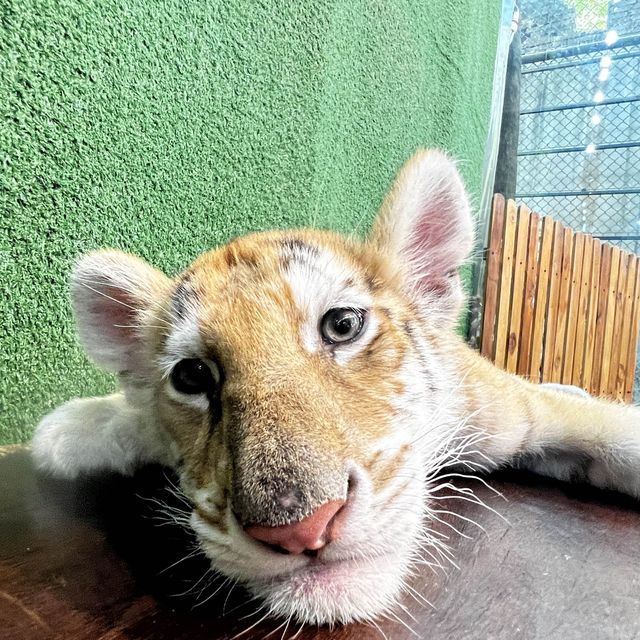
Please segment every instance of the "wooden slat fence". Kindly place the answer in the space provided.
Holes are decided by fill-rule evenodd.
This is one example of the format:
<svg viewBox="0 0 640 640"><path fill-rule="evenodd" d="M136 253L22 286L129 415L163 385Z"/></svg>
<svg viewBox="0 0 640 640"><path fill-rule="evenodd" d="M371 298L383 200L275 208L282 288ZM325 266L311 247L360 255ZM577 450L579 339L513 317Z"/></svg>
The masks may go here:
<svg viewBox="0 0 640 640"><path fill-rule="evenodd" d="M494 198L487 262L481 353L502 368L537 382L559 382L578 386L593 394L631 402L636 362L636 350L640 325L640 258L567 227L547 216L541 217L527 208L497 194Z"/></svg>

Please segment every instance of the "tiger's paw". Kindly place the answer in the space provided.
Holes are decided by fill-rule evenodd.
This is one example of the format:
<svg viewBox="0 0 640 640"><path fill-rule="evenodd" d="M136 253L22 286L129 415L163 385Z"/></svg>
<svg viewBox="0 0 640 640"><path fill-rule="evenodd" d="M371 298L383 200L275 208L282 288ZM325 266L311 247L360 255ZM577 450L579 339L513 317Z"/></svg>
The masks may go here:
<svg viewBox="0 0 640 640"><path fill-rule="evenodd" d="M39 469L60 477L72 479L81 474L99 471L113 471L124 474L132 474L138 460L148 457L141 449L138 428L138 415L127 403L122 393L108 396L72 400L57 408L41 420L32 439L32 455L36 465Z"/></svg>

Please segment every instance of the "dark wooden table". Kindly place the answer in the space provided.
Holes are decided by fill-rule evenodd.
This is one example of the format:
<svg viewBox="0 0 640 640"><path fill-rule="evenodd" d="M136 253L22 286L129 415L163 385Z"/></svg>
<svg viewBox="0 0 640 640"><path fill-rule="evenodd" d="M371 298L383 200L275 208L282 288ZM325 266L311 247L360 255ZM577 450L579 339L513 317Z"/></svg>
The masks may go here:
<svg viewBox="0 0 640 640"><path fill-rule="evenodd" d="M131 639L229 639L253 624L255 607L240 588L215 592L221 581L207 572L207 562L197 554L173 565L191 552L193 540L178 526L165 523L153 499L171 500L164 471L155 467L143 470L133 479L110 477L65 483L35 475L26 448L0 448L0 638L22 640L57 638L101 640ZM434 605L430 607L407 596L400 616L414 633L397 621L380 620L380 630L362 624L334 629L305 628L297 638L375 639L427 638L431 640L536 639L640 639L640 505L616 495L551 483L527 475L499 474L489 481L506 496L506 501L480 486L476 493L506 518L508 523L483 508L464 502L452 506L461 514L482 524L486 534L461 519L456 523L467 538L453 535L451 541L459 568L436 576L425 568L411 585ZM240 637L246 639L283 637L281 621L266 621ZM290 627L283 636L290 639L298 629Z"/></svg>

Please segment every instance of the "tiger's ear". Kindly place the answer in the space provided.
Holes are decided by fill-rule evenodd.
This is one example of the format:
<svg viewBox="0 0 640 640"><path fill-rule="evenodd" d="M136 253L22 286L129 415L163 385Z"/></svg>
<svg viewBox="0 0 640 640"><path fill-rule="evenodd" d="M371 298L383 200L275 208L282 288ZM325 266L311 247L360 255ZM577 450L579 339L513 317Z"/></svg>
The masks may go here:
<svg viewBox="0 0 640 640"><path fill-rule="evenodd" d="M71 292L78 333L87 353L98 365L116 372L142 373L148 364L143 339L145 324L160 324L159 320L154 317L152 309L162 303L169 295L171 280L141 259L116 250L102 250L84 256L75 266L71 279Z"/></svg>
<svg viewBox="0 0 640 640"><path fill-rule="evenodd" d="M405 290L435 318L441 318L444 323L454 322L464 298L458 270L471 251L474 237L471 210L462 180L453 161L438 150L420 150L402 168L386 197L375 222L369 241L375 249L389 258L402 279Z"/></svg>

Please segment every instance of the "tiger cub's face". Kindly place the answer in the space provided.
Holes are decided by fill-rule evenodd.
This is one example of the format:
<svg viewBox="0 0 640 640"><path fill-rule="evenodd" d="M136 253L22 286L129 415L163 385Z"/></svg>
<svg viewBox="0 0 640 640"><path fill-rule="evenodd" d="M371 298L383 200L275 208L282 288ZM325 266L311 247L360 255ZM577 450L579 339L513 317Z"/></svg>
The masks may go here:
<svg viewBox="0 0 640 640"><path fill-rule="evenodd" d="M79 332L90 354L102 365L119 372L131 402L141 407L168 439L183 488L193 504L191 524L215 569L246 584L276 614L312 623L345 622L371 618L392 604L399 594L411 564L421 558L430 478L442 461L450 424L455 418L447 403L454 373L442 352L442 336L449 332L462 296L456 269L471 247L471 223L466 197L453 164L439 152L420 152L405 166L383 206L370 238L363 243L321 231L270 232L246 237L203 255L173 281L135 257L106 250L83 258L74 273L73 294Z"/></svg>

